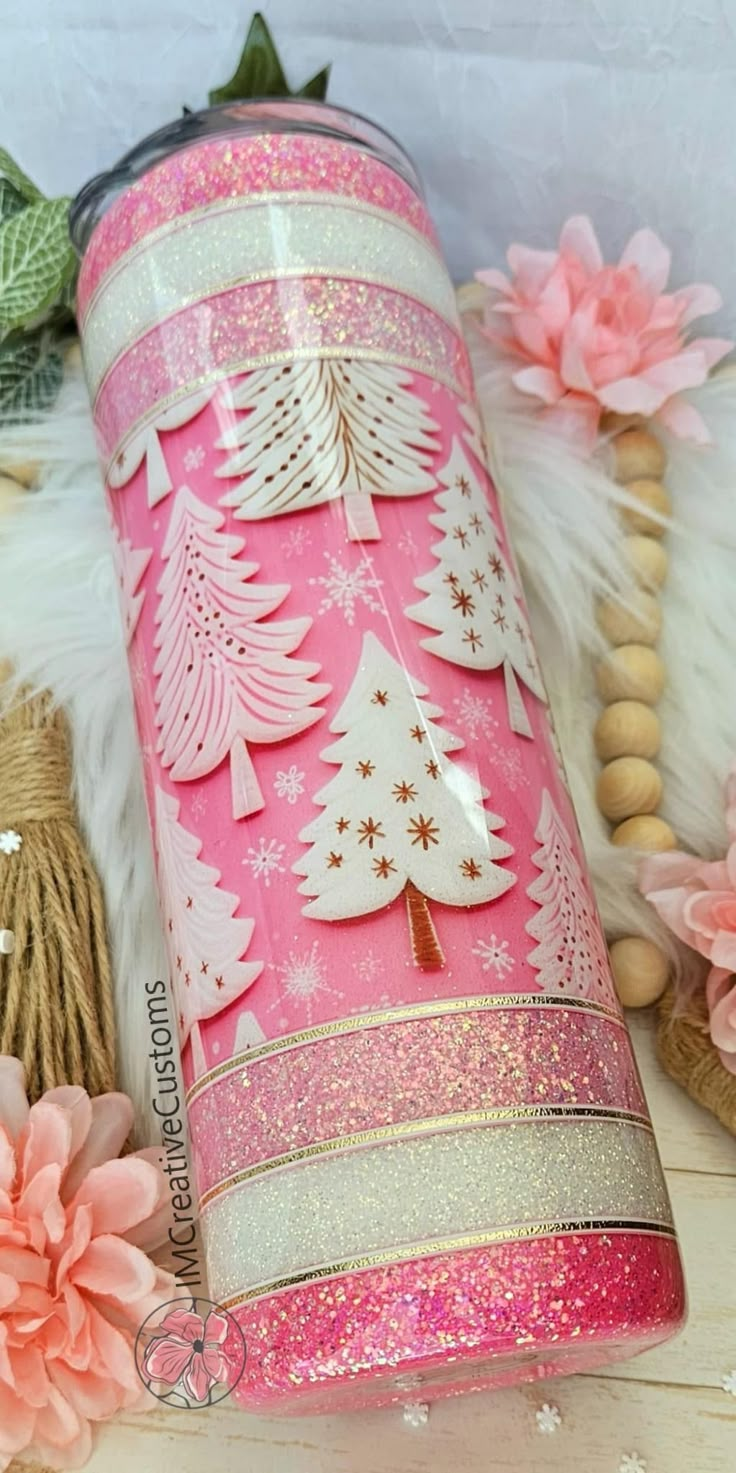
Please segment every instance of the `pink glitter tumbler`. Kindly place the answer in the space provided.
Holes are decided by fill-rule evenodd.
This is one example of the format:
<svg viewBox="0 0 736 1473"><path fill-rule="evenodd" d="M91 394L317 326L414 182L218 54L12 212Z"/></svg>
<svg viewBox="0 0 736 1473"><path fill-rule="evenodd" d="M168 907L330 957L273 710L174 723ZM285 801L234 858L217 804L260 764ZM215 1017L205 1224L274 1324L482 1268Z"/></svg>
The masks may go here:
<svg viewBox="0 0 736 1473"><path fill-rule="evenodd" d="M108 497L186 1083L211 1295L237 1317L248 1347L247 1370L235 1393L248 1408L304 1414L444 1394L592 1367L662 1341L682 1324L685 1297L671 1211L551 729L521 589L494 491L451 283L412 166L394 142L366 121L315 103L231 105L187 117L149 140L79 196L72 227L82 258L78 305L86 368Z"/></svg>

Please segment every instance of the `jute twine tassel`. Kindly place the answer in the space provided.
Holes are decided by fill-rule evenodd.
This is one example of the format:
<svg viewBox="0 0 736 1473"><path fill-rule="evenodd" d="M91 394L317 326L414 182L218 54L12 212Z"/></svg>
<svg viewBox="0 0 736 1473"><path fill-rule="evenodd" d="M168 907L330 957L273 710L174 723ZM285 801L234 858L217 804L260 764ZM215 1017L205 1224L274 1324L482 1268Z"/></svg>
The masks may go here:
<svg viewBox="0 0 736 1473"><path fill-rule="evenodd" d="M46 692L30 697L22 692L0 711L0 831L17 833L21 842L16 852L0 853L0 918L15 934L14 951L0 960L0 1051L18 1057L24 1065L30 1097L36 1099L47 1089L64 1084L80 1084L93 1096L115 1088L115 1034L111 971L100 882L83 845L72 802L70 733L66 719Z"/></svg>

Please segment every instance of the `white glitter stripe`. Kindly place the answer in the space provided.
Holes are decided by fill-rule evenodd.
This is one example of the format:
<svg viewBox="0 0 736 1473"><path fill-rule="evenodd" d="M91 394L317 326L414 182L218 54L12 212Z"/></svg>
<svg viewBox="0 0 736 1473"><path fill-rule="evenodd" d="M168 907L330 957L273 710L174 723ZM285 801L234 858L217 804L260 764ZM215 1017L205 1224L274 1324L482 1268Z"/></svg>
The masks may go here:
<svg viewBox="0 0 736 1473"><path fill-rule="evenodd" d="M337 1260L350 1260L436 1239L565 1220L646 1220L654 1226L670 1226L671 1212L654 1141L649 1133L621 1121L545 1121L477 1128L357 1150L336 1157L320 1158L247 1182L213 1200L203 1213L211 1292L217 1302L272 1281L312 1271Z"/></svg>
<svg viewBox="0 0 736 1473"><path fill-rule="evenodd" d="M94 300L85 324L85 368L93 397L112 364L145 333L178 309L239 285L275 277L334 276L374 283L405 293L458 327L454 288L432 245L400 222L353 206L320 203L256 204L244 200L242 210L215 208L191 221L184 216L176 231L159 239L116 272Z"/></svg>

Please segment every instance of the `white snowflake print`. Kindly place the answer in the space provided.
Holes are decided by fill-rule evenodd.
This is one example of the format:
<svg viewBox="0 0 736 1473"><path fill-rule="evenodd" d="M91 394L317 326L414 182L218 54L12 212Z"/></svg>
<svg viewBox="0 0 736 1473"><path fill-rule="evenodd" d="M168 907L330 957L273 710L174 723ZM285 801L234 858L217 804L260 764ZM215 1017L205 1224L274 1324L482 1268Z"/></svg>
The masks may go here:
<svg viewBox="0 0 736 1473"><path fill-rule="evenodd" d="M480 957L483 971L492 970L499 979L514 970L515 961L508 951L508 941L498 939L495 934L491 933L490 939L486 941L478 940L477 944L472 948L473 954Z"/></svg>
<svg viewBox="0 0 736 1473"><path fill-rule="evenodd" d="M325 964L319 953L319 943L315 941L308 950L301 953L289 952L287 960L275 966L281 985L281 995L272 1005L269 1012L282 1005L285 1000L305 1006L308 1024L312 1022L314 998L321 994L327 994L336 998L342 998L343 994L332 989L327 983L325 973Z"/></svg>
<svg viewBox="0 0 736 1473"><path fill-rule="evenodd" d="M185 471L190 472L197 470L201 467L205 459L205 451L203 445L199 444L189 448L185 453L183 459L183 464Z"/></svg>
<svg viewBox="0 0 736 1473"><path fill-rule="evenodd" d="M208 805L207 799L201 789L198 789L193 797L191 805L191 810L192 816L198 819L203 818L207 811Z"/></svg>
<svg viewBox="0 0 736 1473"><path fill-rule="evenodd" d="M645 1460L639 1456L637 1452L623 1454L619 1464L619 1473L646 1473L647 1465Z"/></svg>
<svg viewBox="0 0 736 1473"><path fill-rule="evenodd" d="M722 1377L721 1384L723 1391L736 1398L736 1369L734 1369Z"/></svg>
<svg viewBox="0 0 736 1473"><path fill-rule="evenodd" d="M374 998L370 1001L362 1005L357 1011L362 1014L368 1013L379 1010L385 1010L403 1006L403 1000L385 992L376 999Z"/></svg>
<svg viewBox="0 0 736 1473"><path fill-rule="evenodd" d="M416 556L419 551L418 547L410 530L406 530L398 540L397 545L398 551L407 556Z"/></svg>
<svg viewBox="0 0 736 1473"><path fill-rule="evenodd" d="M300 557L312 544L311 535L302 524L290 529L281 547L285 557L289 559L295 556Z"/></svg>
<svg viewBox="0 0 736 1473"><path fill-rule="evenodd" d="M382 587L382 581L374 576L372 561L369 557L362 557L353 569L345 565L329 553L324 552L329 567L327 573L316 578L309 578L309 584L323 587L325 592L317 612L324 614L335 608L341 610L348 625L354 625L356 604L362 603L373 612L386 614L386 609L377 594Z"/></svg>
<svg viewBox="0 0 736 1473"><path fill-rule="evenodd" d="M247 856L241 863L249 866L255 879L263 878L265 885L269 888L272 873L285 873L285 866L281 863L286 846L274 839L267 840L261 837L256 848L249 847Z"/></svg>
<svg viewBox="0 0 736 1473"><path fill-rule="evenodd" d="M412 1428L417 1429L423 1427L427 1424L429 1417L429 1406L425 1403L409 1403L404 1406L403 1411L403 1420L406 1425Z"/></svg>
<svg viewBox="0 0 736 1473"><path fill-rule="evenodd" d="M492 730L498 728L498 722L493 715L490 701L484 699L474 694L469 688L465 687L460 696L455 698L453 703L457 710L457 722L472 740L476 740L480 737L489 735Z"/></svg>
<svg viewBox="0 0 736 1473"><path fill-rule="evenodd" d="M492 741L490 754L492 759L493 765L511 791L515 792L520 788L529 785L529 779L523 766L521 754L517 749L509 747L503 747Z"/></svg>
<svg viewBox="0 0 736 1473"><path fill-rule="evenodd" d="M286 799L288 803L293 805L304 792L304 783L305 773L299 770L294 763L286 770L278 770L273 786L279 799Z"/></svg>
<svg viewBox="0 0 736 1473"><path fill-rule="evenodd" d="M0 852L9 856L19 851L22 844L22 836L14 830L10 829L0 832Z"/></svg>
<svg viewBox="0 0 736 1473"><path fill-rule="evenodd" d="M380 957L376 956L372 950L368 949L354 964L354 971L361 982L370 983L376 981L384 975L384 964Z"/></svg>
<svg viewBox="0 0 736 1473"><path fill-rule="evenodd" d="M539 1431L544 1434L553 1434L561 1424L562 1419L558 1408L556 1405L545 1403L536 1413L536 1420Z"/></svg>

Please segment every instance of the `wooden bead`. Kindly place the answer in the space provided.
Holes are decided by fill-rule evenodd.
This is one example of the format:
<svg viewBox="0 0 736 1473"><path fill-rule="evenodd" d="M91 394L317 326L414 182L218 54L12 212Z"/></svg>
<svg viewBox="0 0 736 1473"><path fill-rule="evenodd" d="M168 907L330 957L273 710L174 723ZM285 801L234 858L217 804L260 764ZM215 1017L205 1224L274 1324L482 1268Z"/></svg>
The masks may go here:
<svg viewBox="0 0 736 1473"><path fill-rule="evenodd" d="M79 339L75 337L71 341L66 348L64 354L64 361L65 369L70 370L82 369L82 356L81 347Z"/></svg>
<svg viewBox="0 0 736 1473"><path fill-rule="evenodd" d="M15 506L19 504L20 500L24 493L23 488L16 480L0 473L0 518L7 512L11 512Z"/></svg>
<svg viewBox="0 0 736 1473"><path fill-rule="evenodd" d="M616 478L619 482L626 483L643 478L658 480L663 476L666 465L666 455L660 442L648 432L642 429L632 428L616 436L613 442Z"/></svg>
<svg viewBox="0 0 736 1473"><path fill-rule="evenodd" d="M598 662L596 669L596 682L601 699L607 704L621 700L635 700L654 706L661 697L665 682L665 668L660 658L654 650L639 644L627 644L616 648Z"/></svg>
<svg viewBox="0 0 736 1473"><path fill-rule="evenodd" d="M661 587L666 578L668 566L668 555L661 542L649 536L633 534L625 538L625 547L628 558L637 579L642 585L657 588Z"/></svg>
<svg viewBox="0 0 736 1473"><path fill-rule="evenodd" d="M666 988L669 972L669 960L656 944L645 938L627 937L616 941L610 946L610 960L617 993L623 1007L636 1008L649 1006L661 997Z"/></svg>
<svg viewBox="0 0 736 1473"><path fill-rule="evenodd" d="M14 933L11 929L2 928L0 931L0 955L11 955L14 949L15 941Z"/></svg>
<svg viewBox="0 0 736 1473"><path fill-rule="evenodd" d="M632 756L624 756L615 759L605 766L599 776L596 791L598 806L606 818L615 823L634 815L651 813L657 808L662 795L662 780L655 767L644 759Z"/></svg>
<svg viewBox="0 0 736 1473"><path fill-rule="evenodd" d="M630 847L650 852L663 852L677 847L676 837L669 824L655 814L639 814L625 820L616 827L611 836L611 842L617 846Z"/></svg>
<svg viewBox="0 0 736 1473"><path fill-rule="evenodd" d="M608 762L617 757L629 755L650 759L656 756L660 746L661 736L660 722L655 712L642 702L625 700L612 703L601 713L594 730L594 740L597 755L602 762Z"/></svg>
<svg viewBox="0 0 736 1473"><path fill-rule="evenodd" d="M458 309L461 314L469 314L482 317L485 306L488 299L488 288L478 281L469 281L460 284L456 289L456 300Z"/></svg>
<svg viewBox="0 0 736 1473"><path fill-rule="evenodd" d="M647 513L654 513L659 517L669 517L671 513L671 500L665 488L658 481L649 479L638 479L627 484L626 490L637 500L638 506L634 508L625 506L620 509L622 521L627 529L632 532L661 538L667 529L664 524Z"/></svg>
<svg viewBox="0 0 736 1473"><path fill-rule="evenodd" d="M0 474L5 478L10 478L28 490L37 483L41 467L38 461L19 462L10 460L6 461L0 452Z"/></svg>
<svg viewBox="0 0 736 1473"><path fill-rule="evenodd" d="M634 643L652 645L656 643L661 633L662 617L656 598L643 590L637 590L626 605L612 599L600 601L597 611L598 626L611 644L618 646Z"/></svg>

